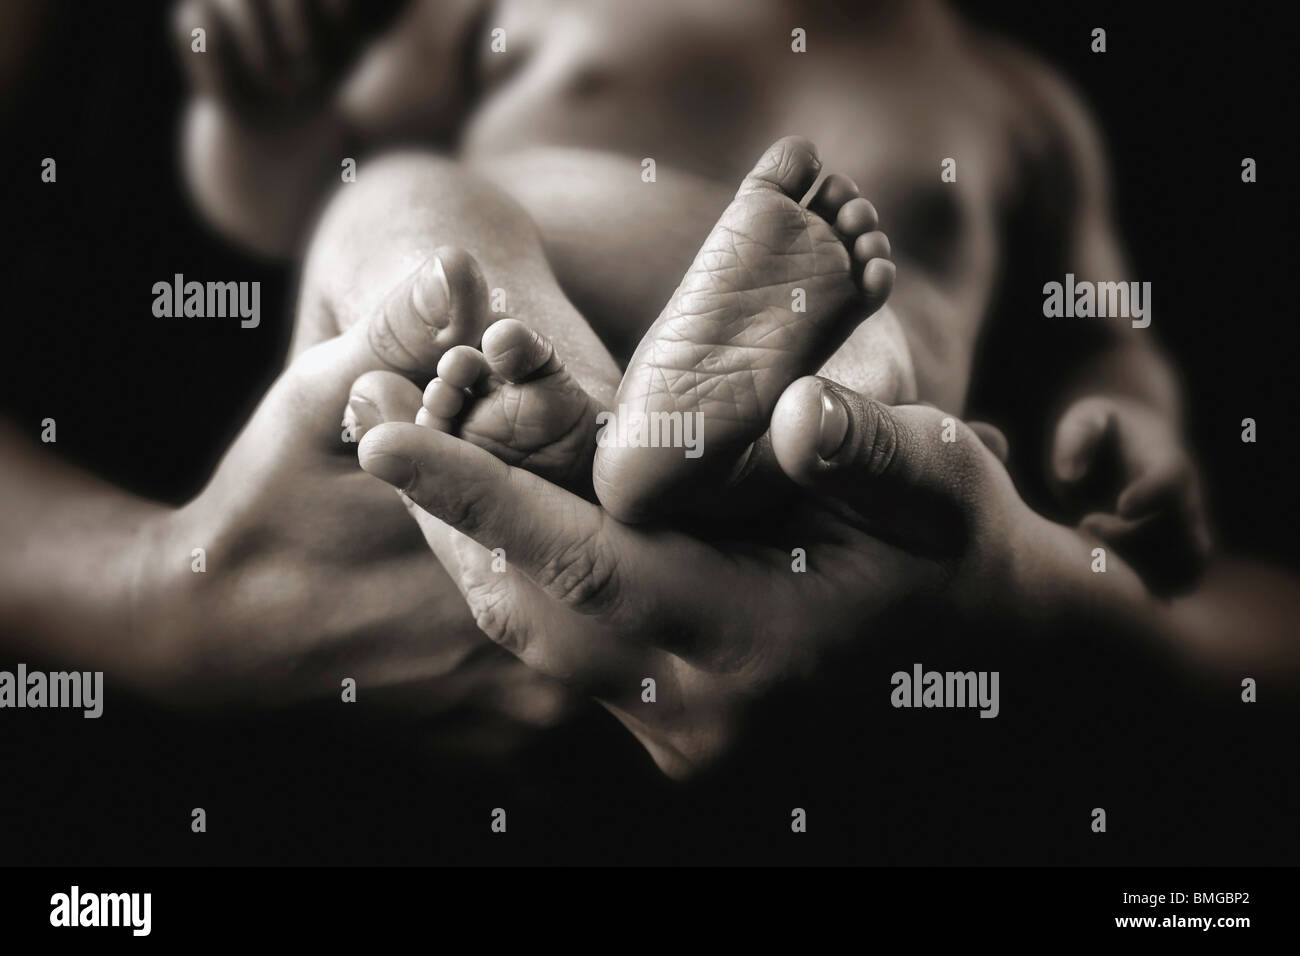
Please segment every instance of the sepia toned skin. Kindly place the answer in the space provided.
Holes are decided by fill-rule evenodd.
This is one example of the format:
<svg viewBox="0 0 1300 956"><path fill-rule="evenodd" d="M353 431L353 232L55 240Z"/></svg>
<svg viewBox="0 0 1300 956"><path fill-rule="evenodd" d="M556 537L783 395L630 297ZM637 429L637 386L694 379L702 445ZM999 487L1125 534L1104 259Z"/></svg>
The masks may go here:
<svg viewBox="0 0 1300 956"><path fill-rule="evenodd" d="M886 401L924 400L960 415L964 410L977 340L986 322L1011 321L994 290L1041 287L1043 275L1016 272L1016 262L1043 263L1003 242L1009 218L1029 212L1036 242L1046 235L1056 260L1051 272L1115 281L1129 278L1112 224L1101 147L1080 105L1052 73L1018 50L972 29L939 2L869 4L851 12L835 12L836 4L666 4L558 4L555 16L526 3L501 3L491 16L522 49L500 87L467 120L464 156L510 170L497 178L536 218L562 284L618 355L627 355L653 317L643 303L664 302L730 195L729 185L687 204L647 198L681 171L710 182L734 183L774 136L795 131L816 142L824 163L860 184L878 211L899 269L887 312L846 344L823 372ZM1112 502L1134 485L1157 484L1160 491L1141 497L1145 509L1086 517L1086 528L1122 551L1139 526L1168 514L1166 545L1192 554L1186 565L1192 575L1209 546L1195 475L1182 445L1178 394L1169 368L1143 335L1118 322L1101 330L1111 341L1076 368L1060 396L1042 396L1042 407L1067 409L1048 464L1049 477L1066 503L1100 447L1086 429L1068 427L1076 401L1109 395L1108 418L1140 423L1160 457L1120 441L1122 484L1099 496ZM655 159L663 173L649 191L626 167L621 176L589 177L579 155L548 157L540 147L559 145ZM895 320L906 345L910 369L894 374L880 341ZM639 264L632 289L623 292L629 270L599 261L606 255ZM669 215L676 221L677 258L658 227ZM790 50L791 28L805 29L809 53ZM956 182L940 181L940 163L956 159ZM865 387L915 377L915 390ZM646 274L663 261L663 279Z"/></svg>
<svg viewBox="0 0 1300 956"><path fill-rule="evenodd" d="M199 681L213 697L285 693L284 666L315 665L293 692L324 692L344 669L386 680L454 673L471 660L477 629L453 583L436 565L388 490L358 474L334 443L342 400L362 371L386 403L401 380L417 391L394 417L407 422L433 369L394 368L383 356L347 349L380 305L441 244L468 246L493 282L522 291L521 313L541 326L590 393L613 395L625 357L675 286L754 154L778 134L797 129L819 139L825 156L866 186L889 227L901 273L888 310L862 326L847 348L882 329L904 337L920 395L953 412L961 408L974 332L996 306L988 301L996 270L1015 258L991 241L1011 187L1047 181L1046 193L1072 197L1064 210L1046 203L1043 229L1061 243L1062 273L1124 279L1107 222L1097 151L1071 102L1020 56L965 35L937 8L919 3L851 34L846 25L809 21L810 49L827 58L791 54L783 7L747 4L741 17L650 4L636 16L665 16L656 31L608 6L572 5L565 17L539 15L533 28L510 22L511 35L553 30L526 43L543 65L505 73L464 135L466 150L529 214L502 231L482 231L462 208L442 231L372 214L368 231L346 216L316 232L300 305L293 360L207 490L181 513L159 508L60 469L13 441L6 446L5 529L21 545L4 567L3 614L24 636L21 648L100 662L119 677L181 699ZM1110 360L1080 371L1079 394L1114 393L1141 401L1168 422L1172 390L1140 339L1124 334ZM383 167L373 198L435 212L464 193L464 183ZM699 91L703 69L718 79L743 76L757 116L716 106L697 115L679 108L682 91ZM467 110L459 105L380 121L372 110L375 143L421 127L435 140L453 141ZM612 89L573 55L584 36L594 57L599 37L614 43L604 68L642 98L638 109L584 106L584 98ZM887 370L876 391L878 347L828 376L870 396L906 401L907 376ZM189 570L189 552L204 541L229 542L203 596ZM282 221L284 248L301 242L319 194L314 192ZM339 152L297 136L283 138L335 179ZM371 102L389 101L403 74L399 62L370 82ZM197 129L230 133L212 97L196 105ZM717 52L740 37L753 67L748 73ZM939 158L958 157L958 183L941 193ZM556 714L554 683L539 679L538 714ZM661 157L655 186L640 181L640 155ZM507 241L535 227L542 233L537 250L521 250ZM944 229L926 229L934 202L949 208ZM257 168L291 171L269 146ZM197 169L205 189L230 184L213 170ZM666 88L679 92L673 109L653 106ZM756 55L752 29L780 53ZM1018 117L1040 136L1010 137ZM528 672L498 655L511 682ZM658 37L637 57L628 45L639 37ZM334 382L329 391L303 393L307 382ZM216 152L227 172L241 167L228 153ZM776 71L784 57L806 77ZM834 83L811 75L835 63ZM686 116L708 131L672 126ZM585 168L563 147L583 147ZM501 694L503 708L529 695ZM343 131L315 116L330 137ZM368 102L351 86L344 100ZM568 193L545 187L567 178ZM870 90L853 78L875 75ZM283 182L311 182L293 172Z"/></svg>
<svg viewBox="0 0 1300 956"><path fill-rule="evenodd" d="M1119 564L1099 583L1088 570L1088 544L1072 531L1038 517L1020 501L1001 463L964 424L954 445L943 450L926 436L940 425L941 412L924 406L889 407L812 376L791 384L772 419L773 436L783 470L811 493L742 539L626 525L610 520L600 508L445 433L401 421L381 425L364 436L359 451L363 468L402 490L431 546L454 575L482 631L534 669L596 697L630 730L665 774L682 779L707 766L744 740L747 717L772 692L798 680L816 684L846 645L871 637L902 602L922 597L967 626L1063 633L1067 626L1164 645L1167 625L1131 570ZM846 408L847 428L839 444L819 449L818 417L826 393ZM791 573L791 544L796 542L813 556L805 573ZM511 556L508 573L497 573L490 547ZM647 677L655 682L653 703L643 696ZM916 534L916 515L923 513L926 533Z"/></svg>
<svg viewBox="0 0 1300 956"><path fill-rule="evenodd" d="M11 545L0 552L0 609L6 653L104 671L109 680L167 705L187 709L276 706L339 693L343 678L352 678L381 708L387 691L401 691L403 712L434 716L456 713L479 730L447 744L479 750L479 756L519 744L562 716L566 696L554 681L530 672L484 641L454 586L389 490L356 470L354 437L340 424L340 412L359 375L382 373L428 378L442 351L425 329L381 306L348 333L301 353L272 386L202 492L183 508L172 508L134 498L39 452L9 428L1 436L7 465L0 477L0 526ZM391 291L399 302L407 302L418 276Z"/></svg>
<svg viewBox="0 0 1300 956"><path fill-rule="evenodd" d="M317 200L338 173L321 158L417 141L454 152L522 202L539 229L560 285L615 356L626 361L678 282L754 156L780 134L797 132L817 142L825 163L856 181L878 209L899 273L888 309L856 331L821 371L838 381L887 401L923 400L962 415L977 342L986 323L1014 321L995 291L1023 292L1069 270L1081 280L1124 281L1129 278L1111 223L1104 162L1093 128L1075 98L1050 71L1013 47L970 27L942 3L806 4L781 0L655 3L426 0L406 5L375 47L334 59L317 96L279 97L284 72L263 65L236 69L244 87L268 93L249 106L200 75L187 136L191 184L208 213L254 247L285 252L299 245ZM1163 586L1187 587L1209 550L1209 539L1195 470L1183 446L1177 387L1149 338L1114 321L1086 331L1096 336L1055 395L1037 404L1062 422L1030 422L1030 431L1053 436L1045 472L1066 510ZM302 7L272 4L272 18L250 14L250 0L195 0L178 8L176 22L188 45L188 23L222 23L241 50L271 46L276 35L310 37ZM1033 250L1005 246L1011 217L1027 223ZM358 20L358 9L343 1L323 4L339 24ZM1138 428L1153 437L1159 458L1120 439ZM1109 397L1104 416L1088 415L1076 402ZM1115 474L1092 466L1109 452L1121 462ZM653 186L640 179L646 157L657 164ZM262 135L269 102L282 120ZM1143 508L1118 509L1124 491ZM953 162L954 182L940 180L945 161ZM265 171L297 170L286 182Z"/></svg>
<svg viewBox="0 0 1300 956"><path fill-rule="evenodd" d="M1254 607L1262 598L1219 588L1170 606L1151 598L1132 569L1115 559L1104 576L1092 574L1092 541L1036 515L1019 499L1001 463L1006 444L986 428L961 426L953 444L935 441L945 417L933 407L884 405L821 379L792 382L772 418L771 444L785 476L813 492L736 537L709 531L622 526L595 505L498 458L506 456L416 422L422 398L418 385L390 375L383 382L365 381L378 411L358 447L363 468L398 488L445 568L451 573L482 631L534 668L596 697L624 722L666 773L686 777L741 742L751 709L790 681L815 681L847 643L873 637L901 604L919 598L968 627L990 626L1012 643L1027 633L1130 643L1127 653L1172 652L1178 659L1222 666L1262 666L1290 681L1296 675L1281 613L1272 619ZM383 206L384 185L412 179L454 203L483 186L450 165L426 158L390 159L348 202L385 227L402 219L401 204ZM1227 645L1203 627L1205 608L1230 605L1254 623L1251 640ZM498 209L490 235L470 237L496 261L482 269L488 286L502 278L497 242L530 229L527 221L504 221ZM823 390L832 391L847 410L844 433L826 449L819 426ZM818 558L805 574L791 574L790 547L796 542ZM645 678L654 678L662 696L648 709L640 696ZM536 302L548 298L540 288L524 294ZM1270 585L1265 603L1282 608Z"/></svg>
<svg viewBox="0 0 1300 956"><path fill-rule="evenodd" d="M834 13L836 5L729 0L716 3L518 2L480 3L428 0L410 5L395 29L351 74L339 95L295 111L325 113L372 149L394 139L458 144L458 152L478 169L511 162L508 184L542 228L562 283L584 308L593 297L609 305L588 316L623 345L614 352L628 356L756 155L778 136L796 131L817 143L828 168L839 169L867 190L892 232L902 271L917 277L917 295L895 290L895 307L917 314L922 390L942 406L960 412L975 334L992 306L993 283L1002 265L999 230L1014 206L1041 202L1043 222L1076 273L1121 279L1125 269L1108 225L1103 163L1089 123L1068 90L1030 57L965 25L941 3L869 3L850 13ZM610 177L585 194L586 166L564 168L572 182L550 207L539 194L559 184L536 150L547 146L636 159L619 196ZM626 204L641 189L641 157L656 159L662 185L689 173L694 211L685 225L645 218L647 202ZM209 147L234 148L251 137L218 125L189 129L190 153L205 164L190 177L195 188L212 188L232 171ZM237 0L213 0L213 11L180 7L176 23L252 20ZM428 104L459 87L465 102L455 109L392 115L421 88ZM602 268L604 256L628 263L629 242L650 254L627 282L639 295L631 302L618 280L630 270ZM264 193L248 212L247 235L270 231L255 220L284 205L258 175ZM237 116L241 109L199 88L195 108ZM958 159L956 183L940 182L940 163L949 156ZM505 51L489 52L488 28L505 30ZM794 26L807 32L808 53L790 50ZM528 151L539 157L535 168L505 158ZM459 44L476 49L474 60L444 52ZM582 289L584 270L611 290ZM315 181L319 196L338 173L333 163L328 179ZM685 215L681 204L668 203L673 220ZM586 269L568 262L566 252L582 256ZM311 224L305 214L295 236Z"/></svg>
<svg viewBox="0 0 1300 956"><path fill-rule="evenodd" d="M394 682L423 689L411 706L437 712L477 703L485 742L520 739L563 714L567 701L551 674L567 678L578 691L601 693L585 669L563 674L528 654L520 667L481 639L486 607L502 613L538 586L541 570L523 565L475 590L446 525L420 521L452 578L435 561L392 492L356 471L338 423L344 400L352 408L358 437L386 421L411 422L420 405L422 388L450 341L404 305L431 300L413 286L429 279L428 257L446 259L445 275L460 275L445 244L449 233L473 246L487 284L507 283L521 313L587 356L572 366L590 392L611 395L619 370L595 342L573 338L572 317L525 214L508 198L444 160L392 156L344 195L318 237L323 250L357 234L364 212L374 233L406 243L404 272L381 287L399 249L356 259L358 287L372 291L364 302L321 297L310 265L300 307L303 329L346 321L351 331L303 349L272 388L203 493L180 511L137 501L7 439L2 518L7 536L0 603L17 651L99 668L159 699L186 705L279 701L331 692L342 674L358 677L364 689ZM1189 601L1166 612L1148 600L1119 561L1105 580L1110 603L1081 587L1087 543L1031 514L1001 477L996 496L950 499L960 527L983 529L979 542L934 558L921 538L890 544L840 515L822 515L826 540L845 561L801 585L793 579L779 528L738 551L739 565L709 541L628 529L613 540L648 571L619 596L620 618L588 621L574 633L611 636L640 608L653 631L655 608L707 608L717 597L681 559L722 561L739 575L735 594L770 592L769 620L824 621L819 642L785 670L768 665L737 682L731 660L699 670L691 684L698 692L670 725L645 727L638 733L668 772L685 775L738 743L750 704L853 635L871 635L876 620L910 595L944 596L944 581L963 580L951 603L971 618L1050 628L1058 610L1068 622L1089 609L1116 619L1098 627L1110 634L1125 621L1151 639L1175 631L1174 647L1197 646L1217 666L1275 668L1293 660L1270 625L1228 647L1204 627L1204 608ZM469 491L525 531L524 516L572 516L574 523L530 525L552 543L577 535L571 555L582 556L594 507L519 478L525 501L504 497L474 446L413 424L415 445L406 449L447 467L464 458ZM1001 468L965 434L957 473L934 464L941 487L979 489L961 476ZM489 628L512 651L543 632L527 626L573 610L562 602L529 606L514 628ZM420 503L472 533L466 484L447 481L444 499L421 496ZM1281 607L1286 581L1255 592L1236 581L1227 596L1238 608ZM602 653L589 664L622 685L639 687L646 661L630 655L616 668ZM923 488L924 462L939 446L929 443L904 484ZM194 575L190 555L196 545L209 549L208 571ZM737 644L737 653L765 649L753 637L776 632L763 628ZM472 313L460 311L455 336L474 336ZM827 502L854 493L831 482L819 489ZM795 414L789 434L805 442L813 432ZM564 503L560 511L523 507L526 501ZM1001 559L1007 550L1023 559L1012 574ZM510 546L517 562L531 547L526 538ZM808 482L797 453L789 477ZM956 600L961 593L982 595L972 606ZM686 650L673 638L667 656ZM643 633L650 643L672 637ZM1225 614L1222 592L1212 604Z"/></svg>
<svg viewBox="0 0 1300 956"><path fill-rule="evenodd" d="M793 382L773 418L772 443L785 475L813 493L742 536L631 528L613 521L598 507L503 461L494 443L492 453L413 421L423 397L418 386L393 374L364 376L356 385L380 420L368 419L360 447L362 467L398 487L486 635L518 655L531 669L598 698L630 729L665 773L682 778L709 764L742 740L749 711L770 693L796 679L815 680L838 649L873 632L903 602L923 595L971 624L1034 620L1040 624L1080 610L1063 601L1087 576L1087 542L1031 513L1018 499L1000 463L967 428L953 446L929 440L943 414L917 405L890 409L822 379ZM385 191L414 182L445 195L438 209L472 200L481 217L460 227L488 257L481 270L467 271L445 307L451 315L471 312L493 283L509 280L513 298L544 303L547 291L520 285L521 272L543 286L555 283L527 262L517 269L500 248L528 232L527 219L513 220L489 188L436 159L388 159L326 217L326 229L346 220L341 237L317 236L326 245L352 237L366 221L411 241L435 215L408 206L406 188ZM1117 617L1146 614L1140 585L1128 570L1118 565L1106 588ZM824 388L845 408L845 433L825 449L818 422ZM796 542L815 557L807 574L791 574L790 547ZM641 698L647 677L657 685L653 707ZM519 388L521 407L527 390L547 387L536 381ZM736 202L754 202L743 186Z"/></svg>

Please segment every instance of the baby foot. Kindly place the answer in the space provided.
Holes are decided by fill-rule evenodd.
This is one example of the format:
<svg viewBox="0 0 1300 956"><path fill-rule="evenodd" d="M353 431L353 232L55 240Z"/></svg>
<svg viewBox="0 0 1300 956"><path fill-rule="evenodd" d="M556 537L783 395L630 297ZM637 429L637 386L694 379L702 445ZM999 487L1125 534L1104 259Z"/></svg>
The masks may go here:
<svg viewBox="0 0 1300 956"><path fill-rule="evenodd" d="M509 465L522 467L571 490L591 497L591 465L596 443L598 407L564 367L549 340L515 319L503 319L491 325L483 335L482 351L462 344L445 353L437 367L438 376L427 386L416 422L454 435L487 450Z"/></svg>
<svg viewBox="0 0 1300 956"><path fill-rule="evenodd" d="M627 441L602 441L594 462L594 488L607 511L622 521L639 521L664 508L664 499L688 481L720 486L748 446L765 431L776 400L793 380L817 370L862 320L881 307L895 278L888 239L878 229L876 211L846 176L830 175L804 207L799 202L820 174L821 164L812 143L800 137L787 137L772 145L745 179L670 300L637 349L619 388L615 414L642 422L640 434L621 425L613 436L632 435ZM685 449L663 439L665 434L690 432L673 417L693 416L695 447Z"/></svg>

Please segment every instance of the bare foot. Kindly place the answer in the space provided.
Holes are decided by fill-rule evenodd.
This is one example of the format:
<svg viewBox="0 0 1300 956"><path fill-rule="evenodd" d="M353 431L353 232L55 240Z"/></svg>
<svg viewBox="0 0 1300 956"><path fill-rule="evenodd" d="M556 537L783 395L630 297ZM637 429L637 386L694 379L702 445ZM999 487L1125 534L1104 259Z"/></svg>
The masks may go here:
<svg viewBox="0 0 1300 956"><path fill-rule="evenodd" d="M793 380L817 370L859 323L885 303L895 274L887 238L879 231L876 210L846 177L831 174L805 206L799 203L822 170L813 144L800 137L785 137L770 148L746 178L672 297L637 349L619 388L614 414L624 419L596 451L594 487L606 511L622 521L640 521L686 499L677 493L687 482L701 487L720 486L750 444L765 431L776 400ZM696 448L675 439L693 437Z"/></svg>
<svg viewBox="0 0 1300 956"><path fill-rule="evenodd" d="M438 377L429 382L416 422L457 436L487 450L508 464L526 468L542 477L592 498L591 473L599 408L564 367L549 340L516 319L503 319L490 326L483 336L482 351L462 345L447 351L438 365Z"/></svg>

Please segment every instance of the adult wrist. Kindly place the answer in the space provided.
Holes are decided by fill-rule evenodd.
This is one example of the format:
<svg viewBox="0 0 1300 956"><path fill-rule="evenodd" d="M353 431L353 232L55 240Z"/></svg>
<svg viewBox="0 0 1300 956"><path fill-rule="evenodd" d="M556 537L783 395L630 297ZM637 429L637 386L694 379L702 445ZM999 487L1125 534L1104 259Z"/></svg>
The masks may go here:
<svg viewBox="0 0 1300 956"><path fill-rule="evenodd" d="M184 685L192 671L198 624L202 614L196 606L192 577L198 560L182 529L185 524L185 509L161 509L140 524L133 538L129 559L124 563L128 577L124 585L127 602L124 626L125 659L131 662L132 673L125 676L128 682L150 696L170 697Z"/></svg>

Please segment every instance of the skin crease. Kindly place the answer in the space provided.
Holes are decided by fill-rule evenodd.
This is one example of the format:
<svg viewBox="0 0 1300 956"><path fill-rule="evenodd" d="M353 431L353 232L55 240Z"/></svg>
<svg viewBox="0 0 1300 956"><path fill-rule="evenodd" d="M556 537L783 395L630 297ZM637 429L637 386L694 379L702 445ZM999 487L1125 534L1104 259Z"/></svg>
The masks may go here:
<svg viewBox="0 0 1300 956"><path fill-rule="evenodd" d="M418 380L427 382L447 344L439 336L477 337L485 317L459 314L436 336L407 305L431 301L422 284L437 279L436 260L453 293L465 284L453 250L440 250L433 235L419 233L423 255L394 275L389 257L354 264L360 285L379 289L343 335L320 335L348 306L308 278L295 321L302 347L269 390L201 493L179 510L141 501L68 468L12 435L0 433L8 466L0 474L0 525L18 546L0 551L0 620L4 620L6 650L105 671L107 678L169 706L185 709L273 706L336 696L346 676L377 705L389 701L408 716L454 716L455 738L430 742L487 759L523 745L567 714L573 699L557 682L527 669L483 638L455 587L391 492L356 469L354 444L343 441L342 408L352 404L359 434L396 379L414 392L399 414L410 420L419 408ZM205 572L191 570L195 548L205 550ZM494 244L522 263L523 247ZM424 225L437 228L436 217L419 216Z"/></svg>
<svg viewBox="0 0 1300 956"><path fill-rule="evenodd" d="M563 618L531 580L513 571L504 576L492 573L485 553L440 525L424 526L436 554L451 571L479 626L522 655L532 669L570 681L575 688L596 693L628 724L667 773L687 775L737 743L748 705L759 695L795 674L815 670L819 656L780 643L774 623L783 619L772 606L763 617L746 617L738 607L735 620L754 625L755 632L719 627L714 633L732 635L736 643L721 654L673 644L663 648L663 630L637 631L632 621L679 622L675 634L686 643L694 629L685 622L693 610L697 621L712 621L719 608L676 604L700 579L668 580L662 587L627 596L617 621ZM827 646L845 642L855 633L870 632L871 623L906 596L939 590L949 566L963 569L951 579L967 583L971 613L1004 613L1013 606L1025 621L1037 606L1044 621L1068 603L1068 594L1054 604L1043 597L1070 575L1045 580L1040 574L1054 555L1067 573L1088 566L1082 540L1035 517L1020 505L1014 520L982 509L983 527L1020 524L1031 530L1053 529L1050 534L1030 535L1012 557L1045 552L1009 572L1004 551L969 549L969 560L918 558L856 530L841 566L879 585L862 594L858 578L809 578L801 593L788 594L785 607L818 621ZM753 580L739 580L733 593L748 594L756 587L782 595L789 572L788 548L777 551L770 542L756 546L741 562L740 573L753 573ZM671 721L661 726L649 725L608 688L611 683L638 691L646 674L658 674L664 701L677 703L655 712ZM671 561L652 548L640 556L650 567L681 568L695 561L718 563L718 543L700 542L683 535L670 538ZM347 313L359 321L373 305L332 293L330 310L305 310L300 332L325 337L331 321ZM553 647L534 651L519 635L564 633L586 642L583 654L563 656ZM391 380L384 401L407 405L382 417L410 421L419 401L420 386L407 382L404 390ZM310 277L337 275L329 256L309 263L303 304L311 303L323 284ZM611 636L638 633L656 654L627 658ZM818 525L810 513L808 524L833 543L844 533L835 521ZM344 229L349 241L363 248L375 247L365 230ZM381 205L363 203L384 229L391 228ZM424 459L442 470L449 460L445 449ZM356 281L349 287L357 292L384 287L382 282ZM523 516L548 510L520 502L512 510ZM1006 506L1019 505L1003 475L1000 494L1011 496ZM1131 576L1117 573L1108 583L1135 582ZM855 629L844 627L844 614L857 616ZM575 542L574 560L590 560ZM378 179L392 184L396 166ZM754 644L754 632L773 639ZM854 594L849 606L836 595ZM539 314L546 318L555 310L545 307ZM863 563L863 555L879 559Z"/></svg>
<svg viewBox="0 0 1300 956"><path fill-rule="evenodd" d="M879 423L900 415L924 417L899 433L913 436L906 455L891 459L907 480L871 484L867 498L854 497L851 467L838 482L783 462L788 477L852 501L858 517L848 521L825 501L807 501L783 514L790 518L737 541L623 527L592 505L451 437L417 425L381 426L364 435L359 451L363 466L403 489L436 517L417 515L432 548L457 583L480 628L534 669L599 698L624 722L666 773L685 777L738 743L750 704L794 677L815 675L828 652L870 632L903 601L925 595L971 621L1057 623L1056 613L1075 606L1074 592L1096 596L1097 586L1086 580L1090 543L1034 515L1017 497L1003 467L970 430L943 458L935 457L942 412L915 406L886 414L858 400L858 422L873 408ZM378 406L381 421L410 423L421 398L418 385L395 382ZM1104 585L1117 596L1115 606L1142 615L1142 592L1135 577L1118 563ZM790 574L790 535L826 560L807 575ZM778 455L796 437L817 434L805 420L771 436ZM642 681L652 675L660 687L659 704L648 716L638 704ZM879 460L873 440L854 445L868 470ZM393 219L381 202L361 204L387 229ZM504 547L511 567L504 575L492 567L491 549ZM492 471L511 492L513 498L489 499ZM368 232L347 228L345 240L369 249ZM877 536L878 524L903 521L887 539ZM412 485L412 462L418 467L419 485ZM478 245L499 256L497 244Z"/></svg>
<svg viewBox="0 0 1300 956"><path fill-rule="evenodd" d="M685 498L702 496L710 483L722 484L740 456L765 431L776 400L791 379L814 368L849 337L859 321L869 318L887 298L895 276L886 235L879 229L875 209L843 176L831 174L803 205L799 204L823 170L813 143L793 135L778 140L762 154L707 239L673 295L629 362L616 397L617 409L693 416L709 441L698 459L687 460L674 448L627 448L614 444L597 449L592 474L601 505L616 519L631 523L683 507ZM802 311L790 308L796 296L805 296ZM716 506L704 506L704 514L717 514Z"/></svg>
<svg viewBox="0 0 1300 956"><path fill-rule="evenodd" d="M337 155L345 137L356 137L353 154L396 141L455 151L477 169L503 171L498 180L538 222L560 282L616 356L628 355L682 274L694 251L754 156L778 135L798 131L819 143L826 164L851 176L875 202L895 248L900 273L889 311L861 328L823 371L848 386L897 401L924 400L962 416L981 327L1008 309L995 293L1068 270L1085 279L1127 280L1124 257L1111 225L1107 176L1097 136L1073 94L1034 58L972 27L945 4L928 0L864 3L848 17L833 4L797 4L782 0L672 0L648 5L540 0L424 0L403 5L395 25L364 57L354 37L378 25L357 22L346 43L327 41L360 11L344 3L312 44L332 53L313 74L318 87L286 91L284 71L223 61L215 76L196 75L187 144L192 188L212 219L256 249L287 254L295 247L330 176L314 166L321 155ZM1178 394L1162 359L1144 336L1108 329L1103 362L1062 373L1071 393L1125 398L1114 413L1121 418L1163 416L1177 448ZM1186 588L1203 558L1204 525L1199 496L1159 494L1162 514L1144 527L1155 548L1132 547L1132 523L1086 515L1064 494L1061 503L1151 574ZM689 177L696 201L685 214L675 201L647 213L638 166L610 183L590 184L569 165L559 190L547 178L546 147L655 159L665 187ZM192 0L213 5L252 64L268 43L240 0ZM1007 246L1007 223L1028 213L1034 221L1035 249ZM274 28L287 37L312 36L309 19L278 9ZM945 184L917 157L961 157L957 181ZM1173 461L1165 459L1132 478L1173 485ZM505 50L481 50L488 24L507 36ZM809 53L789 50L792 23L805 30ZM181 6L176 23L186 51L192 7ZM270 103L279 110L279 122L270 128L253 123ZM1171 568L1147 558L1162 551L1178 551ZM266 168L291 171L283 183L267 179ZM1049 433L1052 423L1033 422L1034 433Z"/></svg>
<svg viewBox="0 0 1300 956"><path fill-rule="evenodd" d="M772 445L786 475L813 494L791 504L784 517L737 539L623 525L606 518L600 508L449 435L406 422L385 423L365 434L358 450L363 468L400 489L433 549L454 575L482 630L533 668L596 697L629 729L665 773L681 779L707 766L739 741L750 706L793 678L813 680L838 648L866 636L902 599L929 596L967 622L1050 625L1084 612L1073 593L1097 599L1098 583L1088 580L1088 541L1035 515L1019 499L1001 462L965 424L954 444L935 442L944 413L922 406L887 407L820 379L804 378L789 387L773 416ZM1132 572L1117 562L1102 584L1117 619L1146 614L1144 591ZM824 389L848 410L838 450L825 459L816 450ZM810 555L806 573L792 573L790 553L798 545ZM489 547L503 547L511 562L507 574L495 572ZM647 706L640 698L645 677L656 680L658 700Z"/></svg>
<svg viewBox="0 0 1300 956"><path fill-rule="evenodd" d="M433 715L469 707L497 748L559 718L566 699L552 680L530 673L483 641L450 579L429 553L393 495L355 470L354 446L342 441L338 410L353 392L373 396L375 386L353 389L359 373L384 389L387 375L417 388L394 370L427 377L438 354L413 355L409 347L421 332L376 335L374 315L345 334L302 352L272 387L202 493L190 505L159 517L150 554L173 574L147 576L136 617L148 631L144 644L172 645L170 672L159 686L165 696L187 706L276 701L337 693L342 674L372 691L401 684L406 705ZM182 559L197 542L206 546L208 574L194 574Z"/></svg>
<svg viewBox="0 0 1300 956"><path fill-rule="evenodd" d="M364 322L350 333L303 352L275 382L201 494L180 510L141 501L68 468L4 429L0 434L7 466L0 475L0 523L7 539L21 544L0 554L0 608L6 652L104 671L109 680L171 706L184 709L283 704L339 694L342 677L350 677L377 703L391 686L411 714L471 714L495 747L520 743L561 715L565 698L553 682L532 674L483 640L458 593L390 491L356 470L354 445L341 442L340 410L360 372L406 366L410 355L377 354ZM205 573L192 571L195 548L205 549Z"/></svg>
<svg viewBox="0 0 1300 956"><path fill-rule="evenodd" d="M121 589L135 588L134 613L78 607L72 630L114 636L121 632L135 640L149 680L161 692L187 703L201 667L228 678L207 689L212 694L235 692L241 700L283 694L287 681L272 682L271 672L288 664L305 679L295 693L337 692L337 671L331 655L374 649L376 659L364 671L380 682L410 672L435 681L477 658L468 638L444 648L428 646L429 627L450 635L475 632L460 598L412 536L401 511L354 472L332 457L342 399L331 408L313 390L313 381L353 375L375 362L351 360L341 350L308 353L277 383L205 495L177 516L104 491L68 514L123 534L102 544L103 554L121 554L124 540L141 549L123 563L138 571ZM209 561L237 559L246 590L189 573L188 556L198 541L209 547ZM294 339L299 350L328 339L349 323L305 300L297 328L314 330ZM423 698L423 705L437 708L464 695L447 682ZM49 568L88 547L85 528L78 528L77 547L50 551ZM68 606L78 588L33 584L33 589ZM311 623L337 614L339 630L313 634ZM7 497L6 529L22 520L9 514L25 500L17 494ZM5 569L6 588L31 578ZM354 569L347 561L355 554L374 565ZM85 489L70 485L67 500L75 500ZM31 565L34 552L25 548L17 553ZM93 578L84 595L105 587ZM133 658L113 665L130 671ZM377 589L387 592L382 602L373 597ZM103 576L102 564L87 574Z"/></svg>

